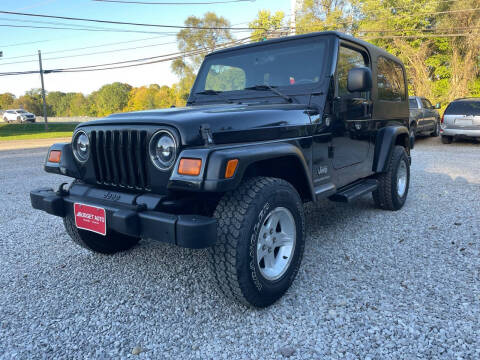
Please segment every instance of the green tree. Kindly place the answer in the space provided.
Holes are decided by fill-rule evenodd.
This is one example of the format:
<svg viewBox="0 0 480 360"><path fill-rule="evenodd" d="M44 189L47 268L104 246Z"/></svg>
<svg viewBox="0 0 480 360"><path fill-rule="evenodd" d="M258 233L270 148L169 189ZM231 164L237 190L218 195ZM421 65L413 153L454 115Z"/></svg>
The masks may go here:
<svg viewBox="0 0 480 360"><path fill-rule="evenodd" d="M0 109L5 110L6 110L12 107L15 101L15 97L13 94L9 93L2 93L4 94L0 94Z"/></svg>
<svg viewBox="0 0 480 360"><path fill-rule="evenodd" d="M49 106L51 110L48 115L53 116L67 116L69 105L69 103L65 93L58 91L49 92L46 97L46 101Z"/></svg>
<svg viewBox="0 0 480 360"><path fill-rule="evenodd" d="M198 70L203 60L205 53L214 51L220 43L228 42L233 40L231 33L227 28L231 26L229 21L223 17L218 16L212 12L206 12L202 18L191 16L186 19L184 25L190 28L182 29L177 35L177 45L179 50L184 53L195 51L202 52L186 56L182 59L178 59L172 62L172 70L179 76L180 80L175 89L180 93L178 99L184 104L192 87Z"/></svg>
<svg viewBox="0 0 480 360"><path fill-rule="evenodd" d="M351 33L355 31L354 11L355 9L351 1L339 0L305 0L302 7L296 17L296 33L299 34L307 33L315 31L337 30Z"/></svg>
<svg viewBox="0 0 480 360"><path fill-rule="evenodd" d="M132 88L129 84L116 82L114 83L102 86L98 91L91 93L90 98L91 104L89 113L94 115L92 116L105 116L117 112L121 112L128 106L129 94Z"/></svg>
<svg viewBox="0 0 480 360"><path fill-rule="evenodd" d="M260 41L265 39L269 37L269 33L278 30L284 26L284 12L280 11L275 12L275 14L271 14L270 10L260 10L257 15L256 19L249 23L249 27L252 29L251 40L254 41Z"/></svg>

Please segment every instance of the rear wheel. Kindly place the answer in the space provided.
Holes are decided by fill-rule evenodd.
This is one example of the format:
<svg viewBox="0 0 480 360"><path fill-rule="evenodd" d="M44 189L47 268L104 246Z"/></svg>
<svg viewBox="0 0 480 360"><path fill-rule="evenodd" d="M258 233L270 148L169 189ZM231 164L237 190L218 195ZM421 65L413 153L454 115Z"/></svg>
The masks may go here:
<svg viewBox="0 0 480 360"><path fill-rule="evenodd" d="M435 122L435 127L433 132L429 135L432 137L438 137L440 134L440 125L438 121Z"/></svg>
<svg viewBox="0 0 480 360"><path fill-rule="evenodd" d="M299 195L292 185L281 179L265 177L256 177L245 181L235 190L224 195L217 206L214 214L218 221L218 235L216 245L210 249L210 265L220 292L227 297L241 302L246 305L258 307L266 307L278 300L288 289L296 276L303 256L305 237L305 225L303 205Z"/></svg>
<svg viewBox="0 0 480 360"><path fill-rule="evenodd" d="M441 138L442 143L445 144L451 144L453 142L453 138L454 137L450 136L443 135Z"/></svg>
<svg viewBox="0 0 480 360"><path fill-rule="evenodd" d="M4 122L7 122L8 124L9 121L7 117L3 117Z"/></svg>
<svg viewBox="0 0 480 360"><path fill-rule="evenodd" d="M388 210L398 210L402 208L407 198L409 188L410 172L410 163L405 148L401 146L395 146L392 151L388 160L386 172L377 175L377 179L379 182L378 188L373 193L373 198L377 207Z"/></svg>
<svg viewBox="0 0 480 360"><path fill-rule="evenodd" d="M94 233L89 231L78 229L75 224L75 220L72 215L68 215L63 220L66 231L75 243L91 251L106 254L113 254L117 252L128 250L134 246L139 242L140 238L136 238L112 231L107 232L106 236Z"/></svg>

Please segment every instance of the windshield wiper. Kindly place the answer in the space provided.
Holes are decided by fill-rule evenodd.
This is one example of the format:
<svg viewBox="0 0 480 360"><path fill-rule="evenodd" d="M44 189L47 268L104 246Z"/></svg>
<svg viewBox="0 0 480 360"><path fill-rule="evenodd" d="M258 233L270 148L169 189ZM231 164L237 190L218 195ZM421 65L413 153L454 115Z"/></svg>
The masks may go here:
<svg viewBox="0 0 480 360"><path fill-rule="evenodd" d="M208 89L209 90L206 90L194 93L194 95L200 94L198 95L218 95L228 103L233 103L234 101L226 97L223 93L223 91L220 91Z"/></svg>
<svg viewBox="0 0 480 360"><path fill-rule="evenodd" d="M293 102L293 98L284 94L277 89L275 88L277 87L265 84L260 84L262 85L257 85L249 87L246 87L245 90L261 90L259 91L266 90L270 90L287 101L287 102L291 103Z"/></svg>

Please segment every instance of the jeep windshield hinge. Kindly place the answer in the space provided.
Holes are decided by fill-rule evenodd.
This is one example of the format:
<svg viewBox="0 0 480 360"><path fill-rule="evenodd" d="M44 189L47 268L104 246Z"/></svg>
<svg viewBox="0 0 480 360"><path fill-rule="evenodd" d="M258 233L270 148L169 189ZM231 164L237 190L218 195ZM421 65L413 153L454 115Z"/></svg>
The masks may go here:
<svg viewBox="0 0 480 360"><path fill-rule="evenodd" d="M200 127L200 131L203 141L204 139L205 146L207 146L213 144L213 138L210 126L209 124L202 124Z"/></svg>

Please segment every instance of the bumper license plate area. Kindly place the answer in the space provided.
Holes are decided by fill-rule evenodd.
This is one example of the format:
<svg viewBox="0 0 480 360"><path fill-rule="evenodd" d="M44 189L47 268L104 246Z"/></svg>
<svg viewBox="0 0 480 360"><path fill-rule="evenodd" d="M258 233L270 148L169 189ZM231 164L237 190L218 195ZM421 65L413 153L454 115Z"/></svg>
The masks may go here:
<svg viewBox="0 0 480 360"><path fill-rule="evenodd" d="M472 126L473 122L471 119L456 119L455 121L455 125L460 126Z"/></svg>
<svg viewBox="0 0 480 360"><path fill-rule="evenodd" d="M78 203L74 203L74 209L75 223L77 228L93 232L105 236L106 234L106 213L104 208L97 207L89 205Z"/></svg>

